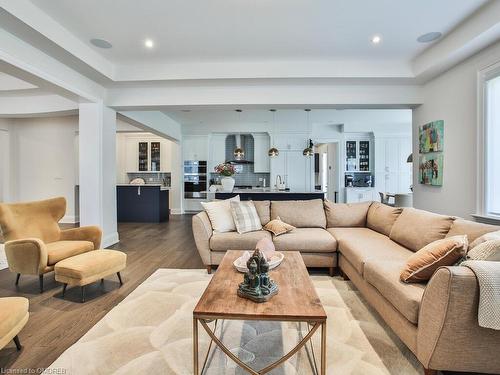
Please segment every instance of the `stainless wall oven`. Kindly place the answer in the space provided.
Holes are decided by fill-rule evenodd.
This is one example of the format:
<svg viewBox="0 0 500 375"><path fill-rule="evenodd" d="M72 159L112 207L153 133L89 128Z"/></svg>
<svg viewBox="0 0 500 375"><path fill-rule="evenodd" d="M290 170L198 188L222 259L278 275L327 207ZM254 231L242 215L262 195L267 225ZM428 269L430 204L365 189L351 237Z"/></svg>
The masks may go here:
<svg viewBox="0 0 500 375"><path fill-rule="evenodd" d="M184 163L184 199L206 199L207 197L207 161L187 160Z"/></svg>

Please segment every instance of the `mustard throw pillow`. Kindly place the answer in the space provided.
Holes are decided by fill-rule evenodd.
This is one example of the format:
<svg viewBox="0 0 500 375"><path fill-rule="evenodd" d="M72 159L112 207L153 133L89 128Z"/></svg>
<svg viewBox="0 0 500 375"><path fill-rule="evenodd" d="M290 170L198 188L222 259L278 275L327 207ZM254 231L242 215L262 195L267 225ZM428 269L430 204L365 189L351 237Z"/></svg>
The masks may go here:
<svg viewBox="0 0 500 375"><path fill-rule="evenodd" d="M291 231L296 228L295 227L282 221L281 220L279 216L277 218L267 223L263 228L268 231L272 233L276 236L278 236L286 233Z"/></svg>
<svg viewBox="0 0 500 375"><path fill-rule="evenodd" d="M409 257L405 266L400 275L400 280L407 283L428 281L439 267L444 266L452 266L465 255L468 247L467 235L460 235L437 240L427 245Z"/></svg>

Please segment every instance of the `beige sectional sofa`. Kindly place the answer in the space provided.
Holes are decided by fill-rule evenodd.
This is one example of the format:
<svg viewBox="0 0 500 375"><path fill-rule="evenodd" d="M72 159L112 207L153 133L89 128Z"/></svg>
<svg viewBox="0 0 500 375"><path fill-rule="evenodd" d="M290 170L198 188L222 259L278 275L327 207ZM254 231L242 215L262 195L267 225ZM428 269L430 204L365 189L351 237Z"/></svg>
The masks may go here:
<svg viewBox="0 0 500 375"><path fill-rule="evenodd" d="M464 371L487 373L500 373L500 357L497 352L500 345L500 331L478 327L477 319L479 289L475 275L469 268L458 266L443 267L437 270L428 283L406 284L399 280L400 272L410 255L432 241L453 235L467 234L470 242L483 234L500 229L495 226L481 224L461 219L410 208L400 209L389 207L376 202L347 205L312 200L306 201L254 202L263 225L278 216L284 221L296 227L292 232L276 237L263 230L244 234L232 233L214 233L207 215L204 211L193 217L193 231L197 247L207 269L219 264L227 249L253 249L258 240L265 237L272 239L278 251L299 250L307 267L329 267L331 274L338 265L343 275L351 280L371 305L415 355L429 374L437 370Z"/></svg>

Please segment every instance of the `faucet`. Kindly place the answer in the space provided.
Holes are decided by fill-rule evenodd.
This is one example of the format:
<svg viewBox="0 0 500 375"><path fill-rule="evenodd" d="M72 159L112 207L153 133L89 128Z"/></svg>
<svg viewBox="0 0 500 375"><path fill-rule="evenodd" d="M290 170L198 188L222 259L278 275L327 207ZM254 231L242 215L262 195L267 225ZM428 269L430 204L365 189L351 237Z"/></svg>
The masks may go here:
<svg viewBox="0 0 500 375"><path fill-rule="evenodd" d="M283 180L281 176L280 175L276 175L275 187L279 190L280 186L283 184ZM278 182L279 179L279 184Z"/></svg>

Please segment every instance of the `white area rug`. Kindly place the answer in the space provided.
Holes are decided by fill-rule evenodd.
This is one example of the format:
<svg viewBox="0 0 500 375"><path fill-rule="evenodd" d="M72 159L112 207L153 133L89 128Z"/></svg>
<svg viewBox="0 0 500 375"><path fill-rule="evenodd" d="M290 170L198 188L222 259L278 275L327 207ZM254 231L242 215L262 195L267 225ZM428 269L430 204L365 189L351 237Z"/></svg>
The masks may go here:
<svg viewBox="0 0 500 375"><path fill-rule="evenodd" d="M0 270L8 268L7 260L6 257L5 253L4 246L3 244L0 244Z"/></svg>
<svg viewBox="0 0 500 375"><path fill-rule="evenodd" d="M192 374L192 310L210 279L205 270L185 270L159 269L110 312L73 346L68 349L52 364L47 373L65 369L65 375L96 374L170 374ZM413 356L375 316L348 282L326 276L313 276L312 278L328 316L328 342L327 349L328 374L417 374L419 368ZM222 325L222 340L231 350L252 367L259 369L279 358L299 341L300 335L297 323L224 321ZM238 367L220 351L216 350L209 358L207 374L245 374L243 370ZM308 353L303 348L283 366L273 370L272 374L311 374ZM208 345L208 337L200 326L200 357L202 362ZM319 333L314 338L314 348L319 349Z"/></svg>

